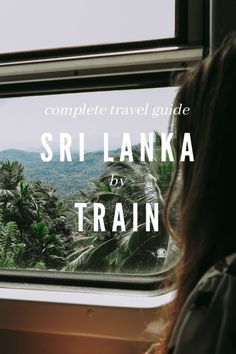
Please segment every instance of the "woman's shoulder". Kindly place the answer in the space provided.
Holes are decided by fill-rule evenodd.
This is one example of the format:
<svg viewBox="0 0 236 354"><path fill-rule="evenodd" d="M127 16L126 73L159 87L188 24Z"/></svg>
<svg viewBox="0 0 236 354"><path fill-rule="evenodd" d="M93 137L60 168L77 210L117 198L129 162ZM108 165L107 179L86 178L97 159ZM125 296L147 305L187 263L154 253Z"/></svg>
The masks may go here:
<svg viewBox="0 0 236 354"><path fill-rule="evenodd" d="M197 353L206 354L230 354L236 352L235 332L236 328L236 255L232 255L229 260L228 257L219 264L209 270L202 278L189 296L179 317L170 341L170 349L173 354Z"/></svg>

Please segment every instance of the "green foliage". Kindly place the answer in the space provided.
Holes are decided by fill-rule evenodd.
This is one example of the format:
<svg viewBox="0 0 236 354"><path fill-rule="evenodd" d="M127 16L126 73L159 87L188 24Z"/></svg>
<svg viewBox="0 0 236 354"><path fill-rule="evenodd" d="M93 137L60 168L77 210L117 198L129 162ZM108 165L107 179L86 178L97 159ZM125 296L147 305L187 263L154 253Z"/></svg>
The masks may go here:
<svg viewBox="0 0 236 354"><path fill-rule="evenodd" d="M34 267L39 266L39 264L44 264L46 268L60 268L60 266L64 265L64 255L63 250L64 246L63 243L63 239L58 236L59 235L51 234L50 235L48 227L45 223L41 222L42 223L36 223L32 224L28 248L29 257L31 258Z"/></svg>
<svg viewBox="0 0 236 354"><path fill-rule="evenodd" d="M24 169L22 164L17 161L9 162L11 161L7 160L3 162L0 162L0 188L4 188L6 190L14 190L18 184L18 183L24 179Z"/></svg>
<svg viewBox="0 0 236 354"><path fill-rule="evenodd" d="M101 174L102 174L104 168L103 153L102 151L86 153L84 163L79 162L79 158L76 153L72 153L73 162L68 162L66 161L62 163L60 161L59 153L55 153L53 159L50 163L50 169L47 163L43 162L40 158L39 153L33 152L28 152L12 149L0 151L0 160L4 161L8 160L12 162L15 161L19 161L24 167L24 172L26 179L33 181L40 180L48 185L52 185L58 192L61 196L66 196L71 193L75 193L81 189L89 189L89 180L95 178Z"/></svg>
<svg viewBox="0 0 236 354"><path fill-rule="evenodd" d="M71 239L70 237L71 231L66 219L65 212L60 201L51 187L39 181L30 182L25 179L23 166L18 161L9 162L8 160L0 163L0 263L0 267L11 268L61 269L66 263L66 255L71 250L70 245Z"/></svg>
<svg viewBox="0 0 236 354"><path fill-rule="evenodd" d="M77 249L68 258L68 264L65 270L81 270L92 271L96 270L110 272L126 272L137 273L156 272L167 266L167 261L163 258L158 258L157 254L159 249L169 250L170 246L173 242L169 242L169 237L165 232L161 217L163 206L162 193L166 192L171 177L173 165L170 161L161 162L161 154L160 137L156 133L155 156L154 161L140 162L140 152L138 147L133 148L134 162L122 162L117 159L113 162L107 164L107 171L97 179L91 182L92 189L86 192L82 191L80 195L80 201L87 203L89 207L84 211L84 233L78 235L74 245ZM153 231L147 232L145 229L146 216L145 209L146 203L154 204L159 202L160 212L160 229L158 233ZM102 203L105 207L106 212L104 220L106 231L102 232L93 232L93 211L92 204L95 202ZM113 232L112 229L114 211L116 203L122 203L127 232ZM138 216L139 224L138 231L133 232L133 203L138 203ZM122 187L118 188L110 184L111 176L121 179L122 177L124 183ZM171 246L173 257L176 257L178 250Z"/></svg>
<svg viewBox="0 0 236 354"><path fill-rule="evenodd" d="M0 218L0 267L5 268L13 268L17 266L19 258L20 258L24 250L24 244L20 242L19 238L19 230L15 222L8 222L5 226Z"/></svg>
<svg viewBox="0 0 236 354"><path fill-rule="evenodd" d="M155 272L159 271L175 260L178 250L173 242L165 232L161 219L163 201L162 196L167 190L170 180L173 165L170 161L160 162L161 153L160 138L156 133L155 156L154 161L141 162L139 147L133 147L134 162L121 162L115 158L115 162L108 163L104 172L103 152L87 153L82 167L76 156L71 163L60 163L56 153L55 160L50 163L50 168L38 158L38 154L12 150L0 152L0 187L0 267L7 268L18 268L42 270L48 269L74 271L126 272L135 273ZM146 220L145 207L146 203L159 203L160 215L160 231L157 233L153 231L145 232L145 225ZM93 232L93 206L95 202L101 203L105 206L106 214L104 220L106 232ZM122 203L126 225L126 232L112 232L114 212L116 203ZM85 202L89 205L84 212L84 230L83 234L76 232L78 222L74 206L74 202ZM133 203L138 203L138 231L133 232ZM124 184L118 188L110 184L111 176L123 179ZM168 250L168 256L166 260L157 256L159 249Z"/></svg>

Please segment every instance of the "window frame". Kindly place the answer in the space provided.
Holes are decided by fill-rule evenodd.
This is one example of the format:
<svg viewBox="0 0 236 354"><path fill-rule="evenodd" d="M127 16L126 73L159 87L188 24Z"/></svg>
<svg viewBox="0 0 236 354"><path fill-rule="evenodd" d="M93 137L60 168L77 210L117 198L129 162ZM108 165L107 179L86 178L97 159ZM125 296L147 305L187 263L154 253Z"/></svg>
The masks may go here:
<svg viewBox="0 0 236 354"><path fill-rule="evenodd" d="M196 10L196 0L176 0L176 34L174 38L157 40L75 47L0 54L0 98L79 92L87 92L107 90L138 89L170 86L174 86L173 75L183 72L190 66L202 59L207 48L203 41L203 21L205 10L203 15L203 0L198 1L198 16L193 16L192 12ZM168 269L158 274L133 275L119 274L83 273L40 272L17 270L6 270L0 269L0 276L1 282L9 284L25 283L30 284L94 288L104 289L146 291L161 289L164 280L171 282L172 270ZM81 77L77 66L83 61L99 60L103 58L104 68L113 67L109 72L102 72L98 70ZM55 63L61 64L60 71L47 71L47 76L41 66L49 67ZM135 66L134 62L140 56L146 59L145 64L139 63ZM168 63L160 59L167 52L171 53ZM32 73L32 65L40 72L38 76ZM67 65L74 61L75 65L68 70ZM188 19L192 15L194 19L193 23L189 24ZM110 65L118 58L116 65ZM19 75L20 71L24 71L24 75ZM183 54L176 58L177 53ZM12 69L15 74L9 74ZM122 65L119 63L122 58Z"/></svg>
<svg viewBox="0 0 236 354"><path fill-rule="evenodd" d="M11 80L7 81L3 74L0 74L0 97L11 97L31 95L102 90L157 87L173 85L173 73L183 71L191 64L201 59L209 48L204 46L203 40L208 34L209 21L205 21L208 7L202 5L208 3L201 0L176 0L176 32L174 38L145 41L96 45L65 48L37 50L22 52L0 54L0 71L6 71L6 75L15 68L17 74L11 76ZM80 75L80 70L76 65L66 72L63 63L68 67L68 62L87 60L91 67L91 60L101 60L103 57L104 67L110 67L110 71L102 75L98 72L91 73L86 76L84 74ZM33 73L34 81L26 69L32 65L42 66L48 63L60 63L62 68L57 72L50 72L47 77ZM177 59L173 57L166 65L159 59L160 53L175 52L181 52L181 50L190 54L184 54ZM147 57L156 54L156 58L147 59L145 64L134 67L135 60L139 56ZM191 59L191 53L194 49L200 52ZM111 70L111 61L118 58L117 63ZM118 65L119 60L122 60L122 67ZM155 64L155 69L149 68ZM24 76L18 74L24 71Z"/></svg>
<svg viewBox="0 0 236 354"><path fill-rule="evenodd" d="M101 53L134 50L142 50L160 47L191 45L201 45L203 42L203 24L208 6L204 7L204 6L209 0L205 2L202 0L175 0L175 32L174 37L137 41L123 42L103 44L101 43L89 45L81 46L65 47L49 49L43 49L5 53L0 53L0 62L5 61L32 60L53 57L59 57L63 55L71 56L96 54ZM187 19L191 17L191 22Z"/></svg>
<svg viewBox="0 0 236 354"><path fill-rule="evenodd" d="M48 271L19 270L15 269L13 270L9 269L9 270L0 269L0 278L1 282L11 284L20 283L48 285L76 287L107 289L120 289L124 290L149 291L161 289L164 280L169 279L171 283L172 271L173 266L168 269L162 271L157 274L130 274L106 273L106 274L99 272L70 272Z"/></svg>

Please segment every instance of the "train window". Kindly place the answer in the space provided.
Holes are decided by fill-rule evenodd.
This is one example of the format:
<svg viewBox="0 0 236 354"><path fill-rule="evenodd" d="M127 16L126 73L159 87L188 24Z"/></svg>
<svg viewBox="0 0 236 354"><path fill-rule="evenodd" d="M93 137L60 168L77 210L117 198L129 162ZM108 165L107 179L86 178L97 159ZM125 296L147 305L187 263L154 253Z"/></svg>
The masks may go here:
<svg viewBox="0 0 236 354"><path fill-rule="evenodd" d="M168 149L162 152L162 145L166 144L170 114L172 113L172 102L176 91L174 87L133 90L108 91L42 96L21 97L1 99L0 113L3 120L0 138L0 268L69 272L96 272L142 274L159 273L171 267L171 263L177 260L178 250L165 232L161 221L162 205L162 197L167 189L173 167L172 154Z"/></svg>
<svg viewBox="0 0 236 354"><path fill-rule="evenodd" d="M154 39L171 38L175 36L175 0L149 0L148 3L144 1L128 0L113 1L105 0L94 1L94 0L79 1L73 0L68 1L62 0L58 1L54 0L49 1L45 0L35 3L29 0L23 0L21 1L9 1L4 4L0 17L0 27L1 33L6 33L1 40L0 52L10 52L62 47L125 42L141 41Z"/></svg>
<svg viewBox="0 0 236 354"><path fill-rule="evenodd" d="M173 0L144 1L124 0L115 3L107 0L85 1L42 1L37 4L24 0L19 3L10 1L5 4L1 16L0 27L5 34L0 46L0 108L1 120L0 143L0 256L1 280L28 283L86 284L86 286L140 289L155 289L179 257L179 250L164 230L162 219L162 198L167 190L174 163L174 153L171 148L172 136L168 134L168 124L174 108L172 104L176 91L172 78L203 58L201 8L185 1ZM186 21L190 13L197 13L193 21ZM4 13L11 13L12 27ZM187 113L188 107L176 107L179 111L183 110Z"/></svg>

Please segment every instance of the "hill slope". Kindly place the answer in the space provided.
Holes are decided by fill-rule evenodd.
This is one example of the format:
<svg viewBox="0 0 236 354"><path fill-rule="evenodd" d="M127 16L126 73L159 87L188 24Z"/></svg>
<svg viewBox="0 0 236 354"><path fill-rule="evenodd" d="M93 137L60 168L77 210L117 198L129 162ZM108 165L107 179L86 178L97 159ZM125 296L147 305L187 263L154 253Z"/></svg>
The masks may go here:
<svg viewBox="0 0 236 354"><path fill-rule="evenodd" d="M80 189L89 189L88 181L100 175L105 169L105 165L103 159L103 151L85 153L85 162L80 162L78 157L74 153L72 162L59 162L59 154L54 154L53 161L47 163L42 161L38 152L29 152L13 149L7 149L9 150L0 151L0 161L8 160L13 161L18 161L22 163L25 169L25 174L27 179L34 180L38 179L53 186L59 193L63 195L76 192Z"/></svg>

